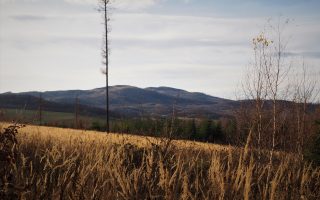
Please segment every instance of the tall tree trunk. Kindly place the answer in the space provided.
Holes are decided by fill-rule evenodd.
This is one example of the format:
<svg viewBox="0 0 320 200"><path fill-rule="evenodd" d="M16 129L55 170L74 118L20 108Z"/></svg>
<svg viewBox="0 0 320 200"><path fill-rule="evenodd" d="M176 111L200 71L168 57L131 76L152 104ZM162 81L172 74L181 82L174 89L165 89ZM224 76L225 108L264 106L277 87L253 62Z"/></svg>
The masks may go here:
<svg viewBox="0 0 320 200"><path fill-rule="evenodd" d="M108 12L107 7L109 3L109 0L102 0L101 5L102 3L102 9L104 16L105 34L104 36L105 42L104 50L102 51L106 54L104 55L105 61L104 60L105 68L105 73L104 71L106 78L106 132L109 133L110 131L109 120L110 122L109 109L109 79L108 81L109 75L108 66L109 62L108 55L109 57L108 50Z"/></svg>

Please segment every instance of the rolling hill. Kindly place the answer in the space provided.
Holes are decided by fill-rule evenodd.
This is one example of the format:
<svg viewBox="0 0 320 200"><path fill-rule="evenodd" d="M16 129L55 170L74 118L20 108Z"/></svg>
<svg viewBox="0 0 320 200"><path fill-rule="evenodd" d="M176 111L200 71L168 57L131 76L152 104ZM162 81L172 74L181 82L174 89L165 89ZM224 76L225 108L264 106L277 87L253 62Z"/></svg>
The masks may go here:
<svg viewBox="0 0 320 200"><path fill-rule="evenodd" d="M124 85L118 85L109 87L110 101L110 109L115 115L119 115L127 117L150 116L166 116L171 115L174 105L178 116L184 117L207 117L216 118L227 115L230 115L232 110L240 104L236 101L215 97L197 92L190 92L179 89L167 87L157 87L141 88ZM90 90L77 90L55 91L48 91L41 93L45 101L44 109L51 111L63 111L74 112L74 106L75 98L78 97L81 110L85 110L89 115L98 115L104 112L105 104L105 88L98 88ZM39 102L39 92L33 91L34 92L12 93L6 93L0 94L0 107L5 108L24 108L25 104L30 109L37 109Z"/></svg>

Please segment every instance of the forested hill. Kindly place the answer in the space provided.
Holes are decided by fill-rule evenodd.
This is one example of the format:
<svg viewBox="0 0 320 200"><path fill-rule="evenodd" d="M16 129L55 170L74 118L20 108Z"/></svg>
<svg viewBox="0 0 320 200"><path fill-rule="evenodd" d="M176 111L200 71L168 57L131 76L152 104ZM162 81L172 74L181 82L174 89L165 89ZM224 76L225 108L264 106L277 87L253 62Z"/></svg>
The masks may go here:
<svg viewBox="0 0 320 200"><path fill-rule="evenodd" d="M157 87L141 88L123 85L109 87L110 97L110 108L112 112L124 116L134 117L139 116L166 116L171 115L173 105L175 106L177 114L180 116L193 117L205 117L216 118L227 115L230 115L232 110L238 106L238 102L226 99L215 97L197 92L190 92L179 89L167 87ZM46 105L50 105L50 110L58 111L63 110L68 112L74 110L75 99L78 97L80 105L87 110L96 110L94 112L100 113L105 107L105 88L98 88L90 90L77 90L55 91L47 91L40 94L45 101ZM40 93L35 91L34 92L12 93L8 93L0 94L0 107L22 108L27 104L32 109L36 109L38 105Z"/></svg>

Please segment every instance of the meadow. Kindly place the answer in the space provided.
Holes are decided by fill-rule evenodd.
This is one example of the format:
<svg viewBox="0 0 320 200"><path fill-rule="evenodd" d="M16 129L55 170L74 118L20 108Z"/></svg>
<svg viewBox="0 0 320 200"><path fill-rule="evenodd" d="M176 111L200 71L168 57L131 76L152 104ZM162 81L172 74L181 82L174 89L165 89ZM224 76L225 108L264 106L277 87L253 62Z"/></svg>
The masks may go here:
<svg viewBox="0 0 320 200"><path fill-rule="evenodd" d="M0 199L122 199L236 199L320 199L320 168L305 162L299 157L292 154L277 152L273 159L272 164L268 164L268 150L258 155L256 151L250 148L250 137L247 141L247 145L243 148L188 141L157 138L111 133L107 134L99 132L35 126L22 127L16 132L12 129L5 131L9 124L1 123L0 145L1 159Z"/></svg>
<svg viewBox="0 0 320 200"><path fill-rule="evenodd" d="M13 109L1 109L3 115L0 114L0 120L9 122L12 121L17 121L30 124L39 124L39 111L37 110L33 110ZM74 125L75 118L74 113L63 112L43 111L42 114L42 125L58 126L63 127L73 127ZM92 122L97 122L101 123L105 121L100 117L94 117L82 115L79 115L80 120L84 123L85 121L85 125L90 126Z"/></svg>

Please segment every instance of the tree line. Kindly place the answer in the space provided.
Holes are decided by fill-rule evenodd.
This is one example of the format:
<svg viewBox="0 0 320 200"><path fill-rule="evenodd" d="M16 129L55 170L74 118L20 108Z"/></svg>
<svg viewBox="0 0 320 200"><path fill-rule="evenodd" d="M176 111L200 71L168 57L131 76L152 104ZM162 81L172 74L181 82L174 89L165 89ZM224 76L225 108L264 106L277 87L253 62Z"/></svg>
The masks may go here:
<svg viewBox="0 0 320 200"><path fill-rule="evenodd" d="M199 141L217 143L221 143L225 144L227 142L225 133L220 120L213 120L208 118L196 119L174 119L172 122L171 118L142 118L144 119L139 118L135 119L115 119L111 120L110 125L110 131L116 133L121 133L161 137L172 131L172 139L182 139ZM95 121L91 123L90 129L100 131L105 131L105 125L103 122Z"/></svg>

